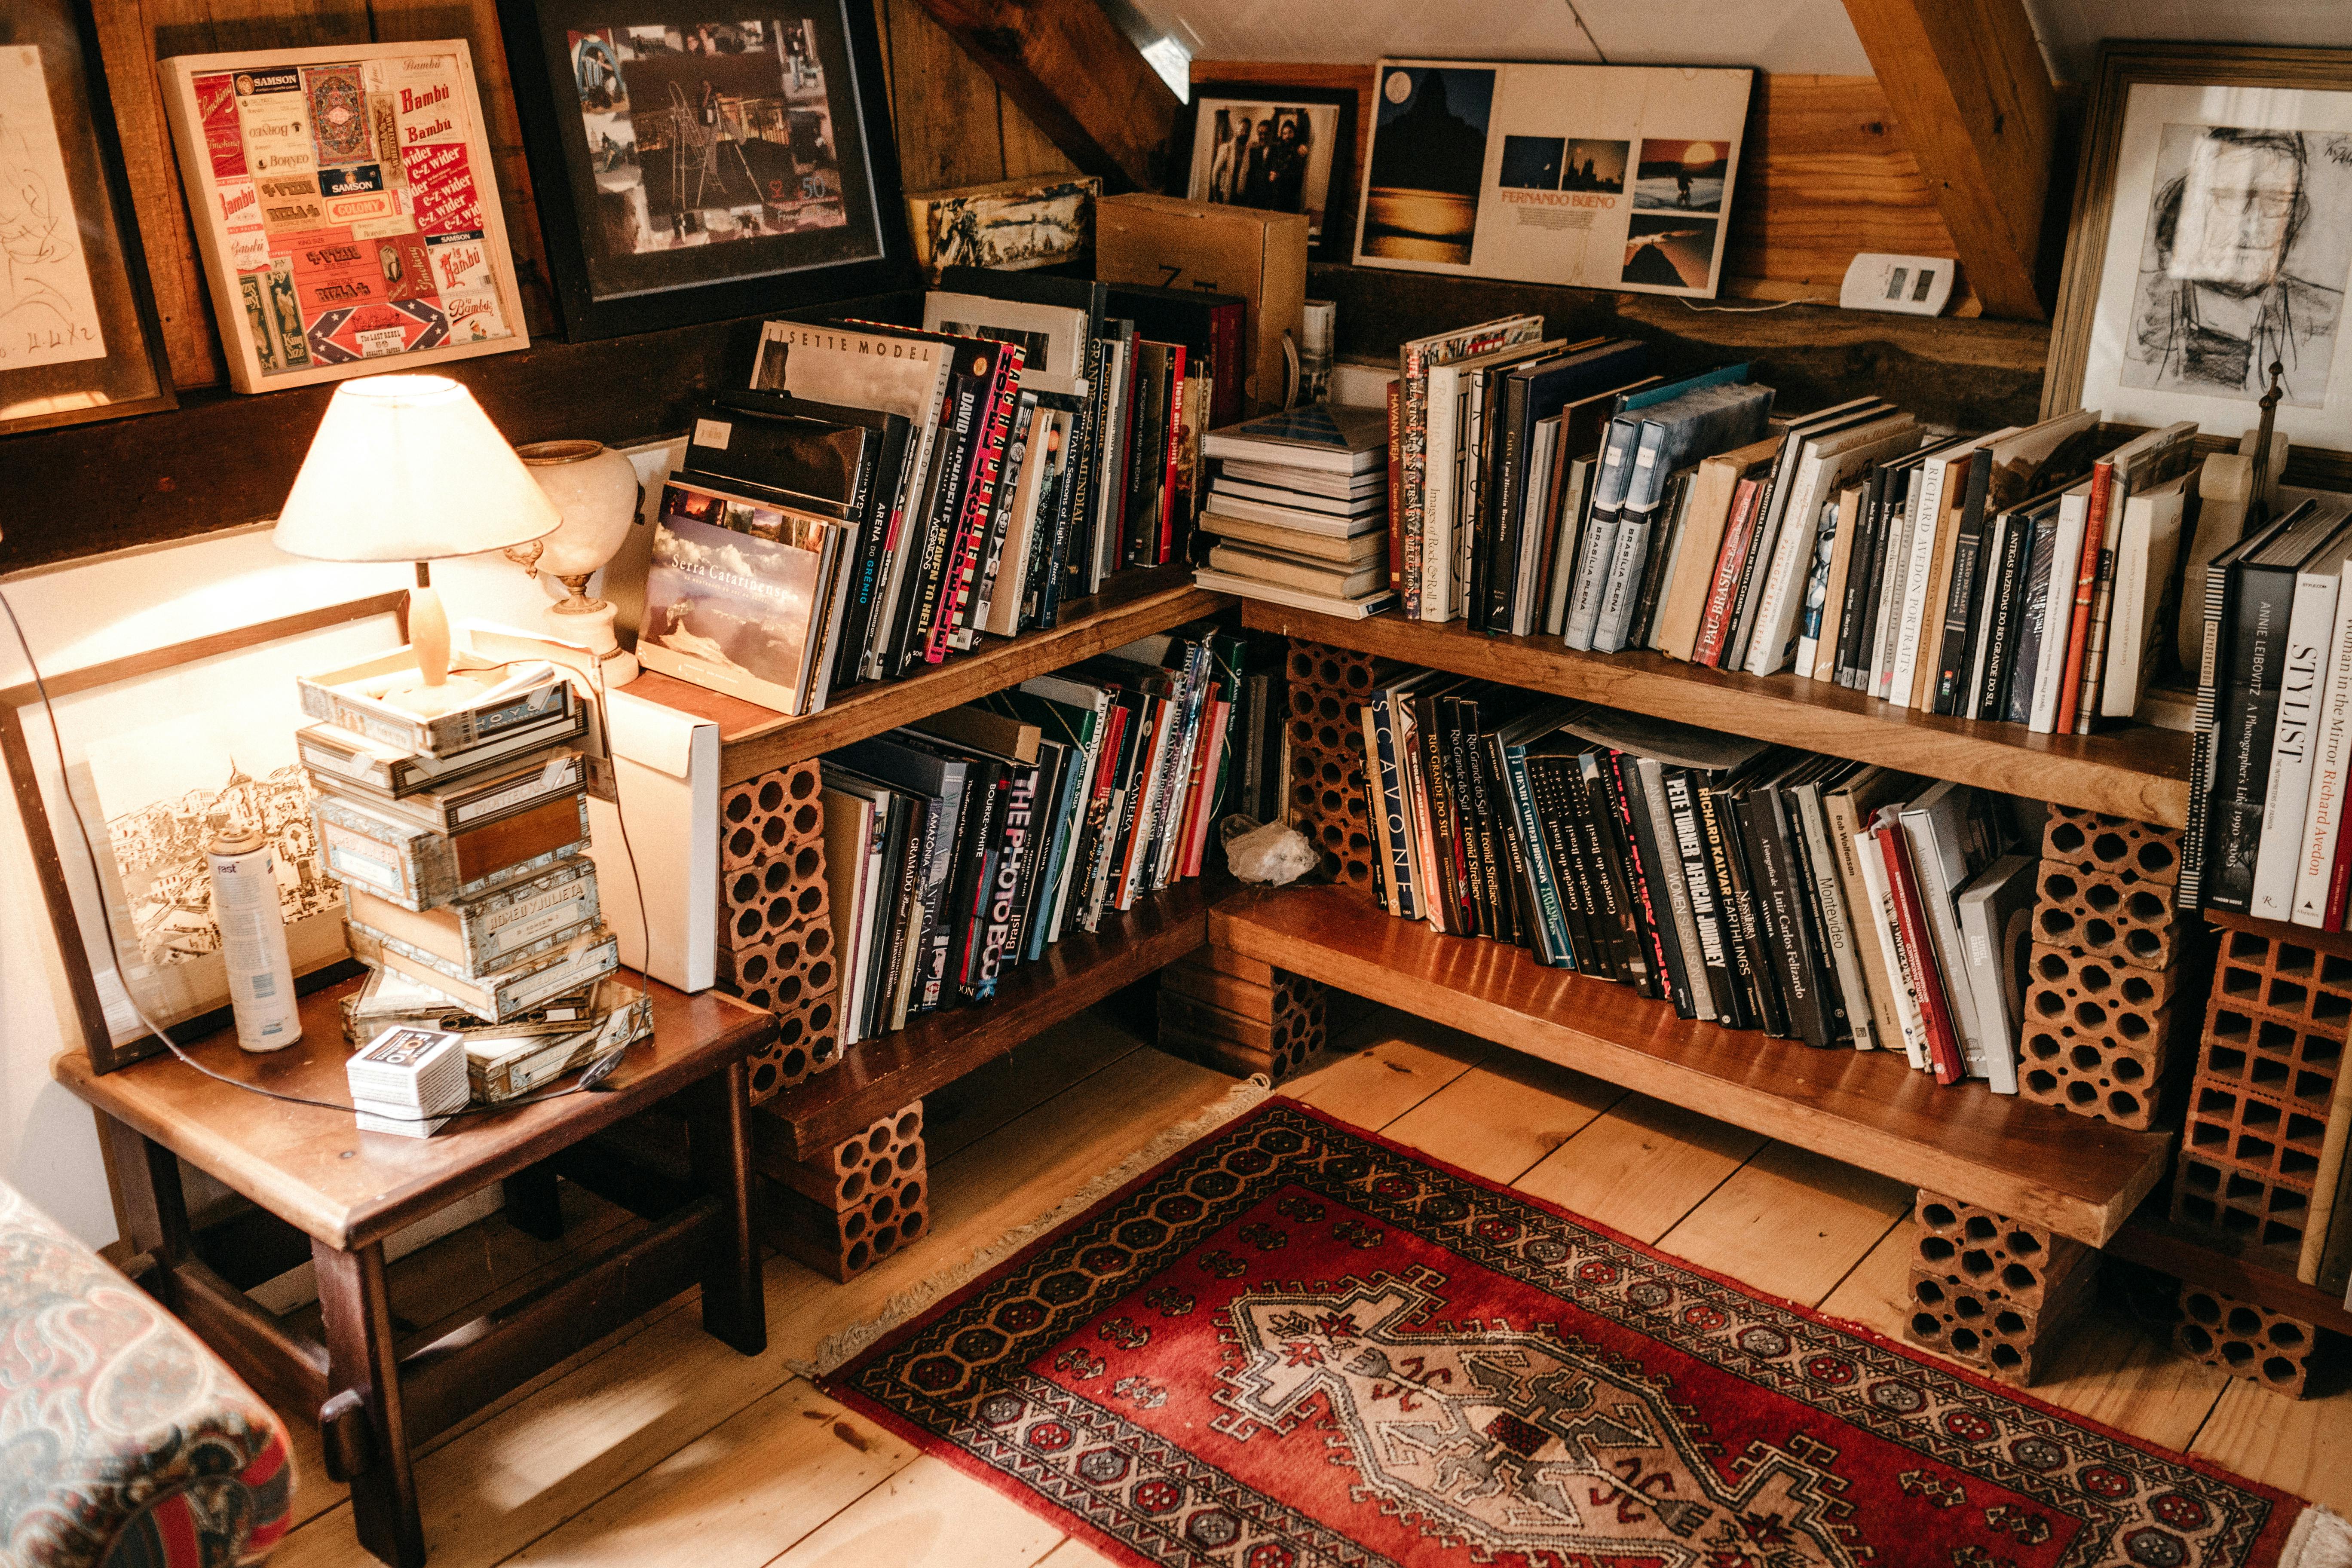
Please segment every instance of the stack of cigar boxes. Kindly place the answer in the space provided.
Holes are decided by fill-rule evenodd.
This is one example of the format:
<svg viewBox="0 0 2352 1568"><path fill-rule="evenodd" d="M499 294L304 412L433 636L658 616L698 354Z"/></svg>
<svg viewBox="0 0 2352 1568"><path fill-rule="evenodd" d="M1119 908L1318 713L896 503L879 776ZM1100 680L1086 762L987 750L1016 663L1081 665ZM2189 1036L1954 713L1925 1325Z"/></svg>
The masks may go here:
<svg viewBox="0 0 2352 1568"><path fill-rule="evenodd" d="M617 977L618 944L603 920L589 842L586 763L580 747L591 718L584 700L562 668L528 660L469 672L469 700L433 717L410 713L384 694L415 669L404 653L298 682L309 723L298 732L299 752L314 791L321 856L345 889L350 950L374 972L344 1006L345 1034L355 1046L398 1027L454 1036L463 1040L463 1079L478 1101L505 1100L650 1034L650 1002Z"/></svg>

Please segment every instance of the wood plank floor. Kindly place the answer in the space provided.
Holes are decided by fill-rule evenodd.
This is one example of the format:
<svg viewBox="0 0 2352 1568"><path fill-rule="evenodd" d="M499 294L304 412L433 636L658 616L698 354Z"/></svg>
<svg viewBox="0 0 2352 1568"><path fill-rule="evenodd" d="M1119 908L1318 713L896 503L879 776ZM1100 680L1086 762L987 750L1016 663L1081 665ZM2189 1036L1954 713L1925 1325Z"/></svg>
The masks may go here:
<svg viewBox="0 0 2352 1568"><path fill-rule="evenodd" d="M928 1102L934 1229L926 1241L843 1288L778 1258L766 1265L770 1350L745 1359L702 1333L690 1296L614 1335L439 1438L417 1466L434 1568L487 1568L502 1563L755 1568L1102 1568L1100 1553L838 1405L789 1369L831 1331L873 1315L891 1295L1045 1212L1155 1132L1217 1101L1232 1080L1153 1051L1093 1015L1054 1030ZM1378 1014L1287 1090L1328 1113L1628 1232L1683 1258L1892 1334L1900 1332L1909 1192L1877 1177L1400 1015ZM2080 1330L2042 1397L2352 1514L2352 1393L2294 1405L2170 1355L2133 1327L2100 1319ZM446 1320L553 1253L492 1217L393 1265L394 1305L415 1321ZM295 1529L272 1562L291 1568L363 1568L341 1489L324 1483L313 1430L289 1413L302 1478ZM583 1231L613 1224L614 1212L565 1184L567 1215Z"/></svg>

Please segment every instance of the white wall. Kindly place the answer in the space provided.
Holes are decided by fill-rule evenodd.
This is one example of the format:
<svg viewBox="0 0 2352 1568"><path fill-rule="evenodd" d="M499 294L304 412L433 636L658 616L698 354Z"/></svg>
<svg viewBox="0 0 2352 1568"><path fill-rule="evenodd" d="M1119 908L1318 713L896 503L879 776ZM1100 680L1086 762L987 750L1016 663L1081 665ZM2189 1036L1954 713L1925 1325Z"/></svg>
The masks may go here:
<svg viewBox="0 0 2352 1568"><path fill-rule="evenodd" d="M266 525L169 547L119 554L0 582L46 675L265 619L404 587L414 573L402 565L339 565L294 560L277 551ZM114 1240L116 1228L89 1110L50 1079L49 1063L61 1050L80 1046L58 949L11 790L0 793L0 1176L92 1246ZM453 619L479 618L533 627L551 593L496 554L436 564L435 576ZM31 679L13 635L0 618L0 687ZM47 738L36 714L28 714L28 742L38 747Z"/></svg>

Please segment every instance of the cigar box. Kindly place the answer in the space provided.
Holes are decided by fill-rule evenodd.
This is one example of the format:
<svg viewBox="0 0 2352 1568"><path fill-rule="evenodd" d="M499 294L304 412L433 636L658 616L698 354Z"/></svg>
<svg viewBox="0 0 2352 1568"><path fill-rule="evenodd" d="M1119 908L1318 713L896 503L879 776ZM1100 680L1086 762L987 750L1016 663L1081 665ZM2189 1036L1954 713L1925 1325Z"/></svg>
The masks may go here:
<svg viewBox="0 0 2352 1568"><path fill-rule="evenodd" d="M315 803L320 846L330 869L338 879L404 910L422 911L475 898L546 870L586 848L590 833L584 795L576 792L544 799L518 812L446 834L407 821L371 805L331 794L319 794Z"/></svg>
<svg viewBox="0 0 2352 1568"><path fill-rule="evenodd" d="M494 768L511 774L529 762L552 757L585 735L586 711L577 709L547 721L517 730L451 759L438 759L381 743L331 723L315 722L297 730L298 754L318 785L341 792L356 792L362 798L405 804L418 795L446 795L474 789L480 775ZM428 804L417 809L436 810Z"/></svg>
<svg viewBox="0 0 2352 1568"><path fill-rule="evenodd" d="M352 955L365 963L390 968L448 996L453 1003L488 1023L507 1022L545 1002L614 972L618 966L618 941L601 923L523 958L510 969L475 976L414 945L348 919L346 931Z"/></svg>
<svg viewBox="0 0 2352 1568"><path fill-rule="evenodd" d="M340 1005L345 1039L357 1046L390 1026L410 1026L472 1037L493 1032L513 1038L576 1034L599 1016L597 982L549 998L497 1024L476 1017L442 992L392 969L371 968L359 991L341 999Z"/></svg>
<svg viewBox="0 0 2352 1568"><path fill-rule="evenodd" d="M475 898L422 911L406 910L351 883L345 888L349 917L355 922L398 940L474 979L505 970L598 922L600 913L593 860L573 856L557 862L550 868Z"/></svg>
<svg viewBox="0 0 2352 1568"><path fill-rule="evenodd" d="M609 977L597 984L597 1016L586 1028L576 1026L562 1035L508 1035L491 1030L467 1037L465 1049L471 1098L478 1103L495 1103L529 1093L564 1073L584 1066L607 1054L652 1035L651 999L619 979Z"/></svg>
<svg viewBox="0 0 2352 1568"><path fill-rule="evenodd" d="M530 727L576 716L580 703L567 673L551 663L537 660L492 664L472 659L452 664L451 679L470 681L482 689L471 704L433 717L412 713L390 700L390 695L421 682L412 650L403 648L354 666L296 679L301 710L310 717L341 728L377 744L446 761Z"/></svg>

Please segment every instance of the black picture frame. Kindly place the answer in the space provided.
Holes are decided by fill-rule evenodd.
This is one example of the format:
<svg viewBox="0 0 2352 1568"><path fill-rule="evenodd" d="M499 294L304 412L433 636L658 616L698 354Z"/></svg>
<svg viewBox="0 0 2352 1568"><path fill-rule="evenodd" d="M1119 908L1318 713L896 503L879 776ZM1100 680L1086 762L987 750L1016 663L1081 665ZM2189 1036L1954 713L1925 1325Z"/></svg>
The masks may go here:
<svg viewBox="0 0 2352 1568"><path fill-rule="evenodd" d="M1310 260L1346 263L1352 256L1361 175L1360 152L1361 95L1352 89L1229 79L1196 80L1180 113L1173 138L1168 194L1198 200L1191 183L1203 102L1232 100L1288 107L1328 106L1337 110L1322 226L1308 246Z"/></svg>
<svg viewBox="0 0 2352 1568"><path fill-rule="evenodd" d="M75 221L105 352L98 356L11 369L0 365L0 435L175 409L176 395L146 266L89 0L28 0L0 14L0 47L37 47L70 205L67 216ZM49 405L27 413L8 411L37 404Z"/></svg>
<svg viewBox="0 0 2352 1568"><path fill-rule="evenodd" d="M871 0L824 0L801 39L822 73L836 190L845 217L837 234L817 229L625 252L612 243L612 225L644 211L649 231L662 168L680 181L686 137L670 135L667 118L639 131L639 115L701 114L687 96L672 96L673 110L641 110L627 68L639 58L657 62L661 89L688 95L685 77L703 68L681 62L698 51L705 30L716 29L710 62L785 46L763 39L751 51L740 47L746 7L696 0L509 0L499 7L521 128L564 337L574 342L809 307L908 286L918 277L908 232L882 52ZM637 168L640 201L615 221L609 181L603 188L588 144L589 89L609 103L615 85L627 110L629 148L600 147L608 176L624 162ZM575 72L573 48L580 35L662 28L688 46L614 58L612 79L584 91ZM800 127L786 99L780 142L763 137L719 140L712 173L723 199L735 171L724 167L725 152L735 151L743 181L757 198L762 176L752 170L743 150L781 144L786 163L800 166ZM701 209L666 203L672 224L698 222ZM665 161L652 168L637 162L640 140ZM703 75L698 100L714 101L714 78ZM775 208L761 199L740 204L739 212L763 206L762 222ZM767 189L786 195L790 188L771 173Z"/></svg>

